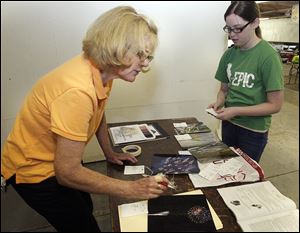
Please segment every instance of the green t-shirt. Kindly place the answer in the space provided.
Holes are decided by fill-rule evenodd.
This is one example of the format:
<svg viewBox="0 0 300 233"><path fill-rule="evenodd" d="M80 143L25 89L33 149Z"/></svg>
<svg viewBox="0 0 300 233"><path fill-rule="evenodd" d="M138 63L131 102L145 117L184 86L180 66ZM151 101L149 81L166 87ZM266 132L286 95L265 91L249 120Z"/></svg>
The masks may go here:
<svg viewBox="0 0 300 233"><path fill-rule="evenodd" d="M283 79L282 63L278 53L269 43L262 39L256 46L247 50L242 50L237 47L233 47L227 50L223 55L221 59L216 73L215 78L223 83L227 83L229 88L225 103L225 107L238 106L251 106L260 104L267 101L267 92L281 90L284 88ZM271 115L267 115L265 116L237 116L229 120L233 123L245 127L254 131L259 131L263 132L269 129L271 122Z"/></svg>

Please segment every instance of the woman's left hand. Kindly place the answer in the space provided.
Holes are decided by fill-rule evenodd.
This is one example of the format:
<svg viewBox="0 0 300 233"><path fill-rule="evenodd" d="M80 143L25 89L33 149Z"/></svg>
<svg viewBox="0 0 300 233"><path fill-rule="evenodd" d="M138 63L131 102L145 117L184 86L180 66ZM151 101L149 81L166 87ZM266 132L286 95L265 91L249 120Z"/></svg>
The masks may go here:
<svg viewBox="0 0 300 233"><path fill-rule="evenodd" d="M128 161L132 163L136 163L138 160L133 156L128 153L119 153L113 152L108 155L106 155L106 157L107 161L115 164L122 165L123 165L123 161Z"/></svg>

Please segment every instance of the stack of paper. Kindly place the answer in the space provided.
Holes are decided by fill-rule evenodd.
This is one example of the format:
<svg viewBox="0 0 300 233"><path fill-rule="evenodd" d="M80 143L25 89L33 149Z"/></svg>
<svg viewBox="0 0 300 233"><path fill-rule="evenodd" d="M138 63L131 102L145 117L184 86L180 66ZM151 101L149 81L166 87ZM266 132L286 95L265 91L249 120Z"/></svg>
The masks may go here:
<svg viewBox="0 0 300 233"><path fill-rule="evenodd" d="M159 125L158 123L154 122L153 123L143 124L137 124L118 126L113 127L109 127L108 130L112 142L114 146L122 145L134 142L136 143L140 142L144 142L163 139L168 138L169 136Z"/></svg>

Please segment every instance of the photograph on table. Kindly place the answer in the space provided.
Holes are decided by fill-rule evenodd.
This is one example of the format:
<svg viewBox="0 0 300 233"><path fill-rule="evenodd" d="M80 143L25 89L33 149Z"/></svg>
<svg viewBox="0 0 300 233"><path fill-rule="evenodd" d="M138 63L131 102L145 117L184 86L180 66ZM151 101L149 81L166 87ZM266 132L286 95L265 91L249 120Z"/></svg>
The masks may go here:
<svg viewBox="0 0 300 233"><path fill-rule="evenodd" d="M210 162L210 161L218 159L227 159L238 156L238 154L236 153L225 144L220 141L215 143L204 145L206 146L189 148L188 150L191 154L197 158L200 163Z"/></svg>
<svg viewBox="0 0 300 233"><path fill-rule="evenodd" d="M185 134L200 133L211 132L211 131L206 125L201 122L197 122L199 123L193 123L187 124L187 126L174 127L176 134Z"/></svg>
<svg viewBox="0 0 300 233"><path fill-rule="evenodd" d="M197 159L193 156L187 155L173 156L169 156L157 154L154 154L152 160L151 169L153 172L153 174L163 173L164 174L182 174L197 173L201 172L198 166Z"/></svg>
<svg viewBox="0 0 300 233"><path fill-rule="evenodd" d="M181 231L190 232L211 232L216 231L212 216L207 203L205 195L186 195L182 196L160 196L159 198L153 199L148 200L148 232L183 232Z"/></svg>

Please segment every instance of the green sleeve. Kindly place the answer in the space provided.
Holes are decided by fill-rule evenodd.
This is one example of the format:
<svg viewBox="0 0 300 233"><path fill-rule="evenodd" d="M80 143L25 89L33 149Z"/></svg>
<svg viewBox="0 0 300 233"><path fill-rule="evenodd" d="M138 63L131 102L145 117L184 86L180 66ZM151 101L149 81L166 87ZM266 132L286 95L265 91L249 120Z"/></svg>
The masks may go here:
<svg viewBox="0 0 300 233"><path fill-rule="evenodd" d="M228 54L229 50L227 50L223 55L220 60L219 63L215 77L215 79L216 79L223 83L229 83L228 76L227 78L227 73L226 68L227 70L227 65L226 65L228 61Z"/></svg>
<svg viewBox="0 0 300 233"><path fill-rule="evenodd" d="M267 92L272 91L282 90L284 88L283 71L282 63L277 53L273 53L264 63L262 69L262 77L265 88Z"/></svg>

